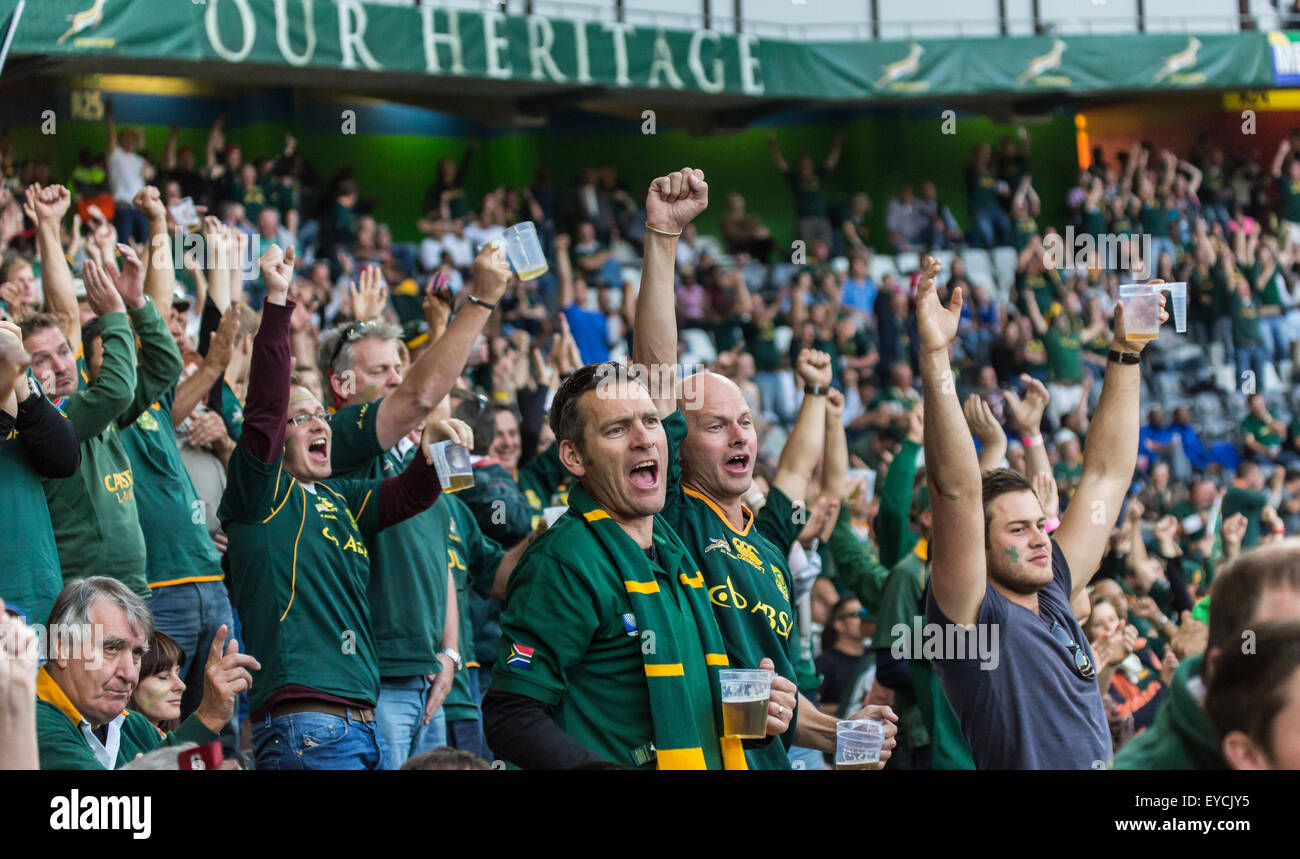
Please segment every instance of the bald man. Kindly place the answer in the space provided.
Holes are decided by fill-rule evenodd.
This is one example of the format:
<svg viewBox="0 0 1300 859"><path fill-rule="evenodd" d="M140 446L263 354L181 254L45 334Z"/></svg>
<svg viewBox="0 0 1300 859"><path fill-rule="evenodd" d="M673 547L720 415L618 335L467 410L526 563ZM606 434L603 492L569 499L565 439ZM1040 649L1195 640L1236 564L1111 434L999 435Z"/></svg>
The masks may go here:
<svg viewBox="0 0 1300 859"><path fill-rule="evenodd" d="M829 355L804 349L795 364L806 393L779 463L766 504L756 517L741 501L752 485L758 440L754 417L738 385L717 373L701 373L675 383L677 331L673 288L677 236L707 205L707 186L702 171L687 169L653 180L647 196L645 256L636 312L633 363L647 381L668 438L664 516L699 563L732 667L757 668L765 655L775 662L774 688L795 689L798 644L787 556L806 520L802 507L811 475L827 446L827 402L833 372ZM792 745L834 752L836 721L799 696L794 720L778 741L770 736L746 749L750 768L790 768L788 748ZM897 719L888 708L871 707L855 717ZM841 459L828 457L827 471L847 469L847 451ZM895 725L888 724L882 763L894 744Z"/></svg>

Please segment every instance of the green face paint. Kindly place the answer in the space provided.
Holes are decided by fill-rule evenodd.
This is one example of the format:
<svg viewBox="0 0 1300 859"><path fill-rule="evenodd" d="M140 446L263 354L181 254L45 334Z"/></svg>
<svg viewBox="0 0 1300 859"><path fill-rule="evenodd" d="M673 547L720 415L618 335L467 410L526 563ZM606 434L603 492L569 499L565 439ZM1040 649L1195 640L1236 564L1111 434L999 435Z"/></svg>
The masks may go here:
<svg viewBox="0 0 1300 859"><path fill-rule="evenodd" d="M1018 550L1014 547L1009 547L1004 550L1013 563L1018 563L1019 559Z"/></svg>

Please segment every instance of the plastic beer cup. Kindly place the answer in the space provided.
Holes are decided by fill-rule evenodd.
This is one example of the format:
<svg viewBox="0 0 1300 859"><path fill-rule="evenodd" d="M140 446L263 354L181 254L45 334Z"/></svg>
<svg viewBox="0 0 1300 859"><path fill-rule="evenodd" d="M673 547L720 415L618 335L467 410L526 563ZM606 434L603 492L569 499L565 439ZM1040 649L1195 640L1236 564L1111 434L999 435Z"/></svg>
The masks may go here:
<svg viewBox="0 0 1300 859"><path fill-rule="evenodd" d="M876 769L879 763L884 737L884 726L882 721L870 719L838 721L836 727L837 737L835 759L835 769L867 770Z"/></svg>
<svg viewBox="0 0 1300 859"><path fill-rule="evenodd" d="M503 238L505 249L508 259L521 281L534 280L547 272L548 265L539 240L535 224L529 220L504 229Z"/></svg>
<svg viewBox="0 0 1300 859"><path fill-rule="evenodd" d="M766 734L766 725L773 672L769 670L753 669L721 669L719 673L722 698L724 736L745 739L762 739Z"/></svg>

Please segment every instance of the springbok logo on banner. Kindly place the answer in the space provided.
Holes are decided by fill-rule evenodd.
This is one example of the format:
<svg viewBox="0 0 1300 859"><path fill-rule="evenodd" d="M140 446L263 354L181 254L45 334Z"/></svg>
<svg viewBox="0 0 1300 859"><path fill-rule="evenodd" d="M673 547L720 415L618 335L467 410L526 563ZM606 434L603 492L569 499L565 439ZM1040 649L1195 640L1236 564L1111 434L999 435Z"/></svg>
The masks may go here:
<svg viewBox="0 0 1300 859"><path fill-rule="evenodd" d="M67 31L57 39L56 43L61 44L69 38L91 29L98 27L103 22L103 10L108 0L94 0L93 5L88 9L70 16L71 25ZM115 40L110 39L106 40L96 40L96 46L103 47L111 47ZM83 44L83 39L76 39L73 44ZM107 44L99 45L99 41L106 41Z"/></svg>

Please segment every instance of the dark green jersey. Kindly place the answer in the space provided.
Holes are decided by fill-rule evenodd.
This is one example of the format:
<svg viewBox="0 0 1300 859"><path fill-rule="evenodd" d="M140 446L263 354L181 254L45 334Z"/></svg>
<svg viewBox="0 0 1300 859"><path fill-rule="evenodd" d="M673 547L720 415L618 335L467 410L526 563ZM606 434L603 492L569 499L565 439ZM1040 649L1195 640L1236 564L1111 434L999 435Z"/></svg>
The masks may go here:
<svg viewBox="0 0 1300 859"><path fill-rule="evenodd" d="M673 635L687 681L708 769L722 768L705 647L686 593L686 577L695 577L695 562L662 516L654 517L654 542L660 563L645 561L652 569L671 629L638 631L624 575L580 517L570 509L525 550L509 580L492 688L537 699L553 708L552 719L576 741L599 757L630 767L655 768L640 756L655 737L642 647L653 646L653 635Z"/></svg>
<svg viewBox="0 0 1300 859"><path fill-rule="evenodd" d="M1285 220L1294 223L1300 223L1300 180L1286 176L1278 178L1282 204L1282 213Z"/></svg>
<svg viewBox="0 0 1300 859"><path fill-rule="evenodd" d="M449 515L446 537L450 567L456 581L459 627L458 651L467 667L478 667L474 630L471 621L470 608L471 602L470 589L485 598L490 595L495 574L504 554L501 544L482 534L470 509L454 495L440 495L434 509L445 509ZM479 719L479 710L472 697L468 672L456 672L452 687L443 705L448 720Z"/></svg>
<svg viewBox="0 0 1300 859"><path fill-rule="evenodd" d="M771 372L781 370L781 356L775 344L775 326L772 320L760 325L750 319L743 321L742 330L747 350L753 356L756 372Z"/></svg>
<svg viewBox="0 0 1300 859"><path fill-rule="evenodd" d="M1242 513L1246 517L1247 523L1245 534L1242 540L1242 548L1246 549L1255 546L1259 541L1262 510L1269 502L1269 493L1265 491L1255 491L1232 485L1223 496L1220 513L1223 521L1238 513Z"/></svg>
<svg viewBox="0 0 1300 859"><path fill-rule="evenodd" d="M1043 336L1044 345L1046 350L1049 380L1056 382L1071 382L1078 383L1082 381L1082 346L1080 338L1081 327L1077 320L1071 319L1065 331L1054 322Z"/></svg>
<svg viewBox="0 0 1300 859"><path fill-rule="evenodd" d="M1260 444L1266 447L1275 447L1281 444L1281 438L1274 430L1270 422L1259 418L1253 415L1248 415L1242 421L1241 428L1242 436L1251 435Z"/></svg>
<svg viewBox="0 0 1300 859"><path fill-rule="evenodd" d="M55 599L63 586L58 552L41 478L28 462L18 430L14 427L0 441L0 508L6 511L8 522L5 538L5 558L0 567L0 599L26 613L30 624L46 623ZM29 375L29 384L37 384Z"/></svg>
<svg viewBox="0 0 1300 859"><path fill-rule="evenodd" d="M438 504L369 538L371 552L368 591L370 618L381 678L434 674L442 669L437 657L445 624L449 559L445 541L449 515ZM346 407L336 412L332 421L331 462L334 474L347 479L377 481L396 476L416 453L416 446L404 438L395 449L381 450L375 426L381 400Z"/></svg>
<svg viewBox="0 0 1300 859"><path fill-rule="evenodd" d="M1144 769L1179 770L1219 770L1228 768L1214 735L1214 729L1198 697L1191 687L1192 681L1200 679L1202 656L1198 655L1181 662L1170 684L1170 696L1157 713L1152 725L1125 745L1115 757L1113 767L1122 770Z"/></svg>
<svg viewBox="0 0 1300 859"><path fill-rule="evenodd" d="M175 392L174 387L121 432L122 442L131 463L137 508L146 544L148 563L147 576L150 589L191 582L222 581L221 558L208 533L205 514L181 457L172 423L172 410Z"/></svg>
<svg viewBox="0 0 1300 859"><path fill-rule="evenodd" d="M1231 312L1233 323L1233 333L1234 343L1240 345L1257 345L1261 343L1258 306L1254 299L1243 301L1239 295L1234 295L1232 299Z"/></svg>
<svg viewBox="0 0 1300 859"><path fill-rule="evenodd" d="M663 421L668 443L667 491L663 515L698 561L733 668L756 668L764 657L772 659L777 673L797 684L798 644L795 631L795 616L789 592L788 550L800 530L790 500L774 487L757 519L745 507L746 527L736 530L713 501L683 485L679 451L688 431L685 418L678 410ZM751 768L790 768L784 747L770 742L765 748L746 751ZM782 740L786 746L793 740L794 720Z"/></svg>
<svg viewBox="0 0 1300 859"><path fill-rule="evenodd" d="M228 433L233 440L238 441L242 433L243 417L243 405L227 381L223 377L222 384L221 414Z"/></svg>
<svg viewBox="0 0 1300 859"><path fill-rule="evenodd" d="M272 464L259 461L240 441L230 461L228 482L218 513L228 536L232 602L243 625L245 650L259 659L262 667L248 696L254 712L268 703L275 690L286 685L296 685L371 705L378 697L379 674L367 592L370 575L368 539L378 529L379 480L332 480L306 486L283 470L283 453Z"/></svg>
<svg viewBox="0 0 1300 859"><path fill-rule="evenodd" d="M143 307L125 314L113 313L100 317L103 356L96 383L56 402L76 426L82 449L82 462L77 475L65 480L44 479L43 483L65 580L105 574L121 581L142 597L147 597L146 548L139 520L132 469L121 438L121 428L127 426L174 384L181 368L179 355L162 319L150 300ZM137 371L131 325L143 342Z"/></svg>

